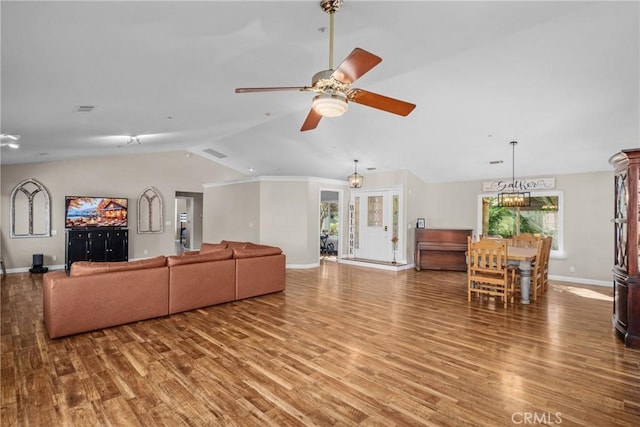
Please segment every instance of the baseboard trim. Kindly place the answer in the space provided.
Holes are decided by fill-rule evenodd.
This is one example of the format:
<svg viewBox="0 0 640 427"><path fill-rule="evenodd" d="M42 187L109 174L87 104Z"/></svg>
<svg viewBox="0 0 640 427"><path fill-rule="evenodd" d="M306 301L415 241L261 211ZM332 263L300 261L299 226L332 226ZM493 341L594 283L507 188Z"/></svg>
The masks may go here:
<svg viewBox="0 0 640 427"><path fill-rule="evenodd" d="M549 275L549 280L553 280L558 281L574 283L579 284L601 286L612 287L613 285L612 281L607 281L595 280L583 278L564 276Z"/></svg>
<svg viewBox="0 0 640 427"><path fill-rule="evenodd" d="M613 286L612 281L606 281L575 277L553 275L549 275L550 280L588 285L611 287ZM346 259L339 259L337 262L350 265L381 269L391 271L399 271L414 268L414 264L406 264L394 266L383 265L383 264L368 263L360 261L353 261ZM286 269L308 269L320 267L320 263L319 263L303 264L287 264ZM7 274L14 273L28 273L30 267L20 267L7 269ZM49 271L64 270L65 266L64 264L60 265L48 265Z"/></svg>

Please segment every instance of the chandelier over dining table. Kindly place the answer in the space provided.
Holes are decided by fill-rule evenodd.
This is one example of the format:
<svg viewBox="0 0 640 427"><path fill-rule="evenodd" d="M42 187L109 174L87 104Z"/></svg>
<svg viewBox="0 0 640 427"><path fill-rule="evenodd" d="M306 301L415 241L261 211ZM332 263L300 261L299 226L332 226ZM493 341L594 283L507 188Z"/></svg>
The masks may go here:
<svg viewBox="0 0 640 427"><path fill-rule="evenodd" d="M530 192L522 192L516 191L515 170L515 146L517 145L517 141L511 141L512 149L512 176L511 191L502 192L498 194L498 206L503 207L525 207L531 205L531 199Z"/></svg>

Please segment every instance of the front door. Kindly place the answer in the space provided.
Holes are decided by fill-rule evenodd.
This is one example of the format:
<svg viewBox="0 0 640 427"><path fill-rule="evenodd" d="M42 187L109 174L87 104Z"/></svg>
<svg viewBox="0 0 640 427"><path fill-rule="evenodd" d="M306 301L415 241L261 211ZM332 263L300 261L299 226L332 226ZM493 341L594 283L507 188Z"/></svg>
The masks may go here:
<svg viewBox="0 0 640 427"><path fill-rule="evenodd" d="M354 256L358 258L389 262L394 258L392 236L398 236L398 208L399 192L392 190L379 190L377 191L361 191L352 193L352 202L358 217L355 223L355 234L356 238ZM394 213L394 205L396 210Z"/></svg>

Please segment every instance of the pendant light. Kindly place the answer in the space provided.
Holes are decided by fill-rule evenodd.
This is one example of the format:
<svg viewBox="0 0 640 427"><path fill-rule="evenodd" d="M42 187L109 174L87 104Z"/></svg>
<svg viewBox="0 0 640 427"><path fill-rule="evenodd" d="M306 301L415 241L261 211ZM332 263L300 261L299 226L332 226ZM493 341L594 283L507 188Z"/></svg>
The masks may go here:
<svg viewBox="0 0 640 427"><path fill-rule="evenodd" d="M502 192L498 194L498 206L503 207L521 207L530 206L531 203L530 192L520 192L516 191L515 172L515 146L517 145L517 141L511 141L512 149L512 177L511 192Z"/></svg>
<svg viewBox="0 0 640 427"><path fill-rule="evenodd" d="M353 174L348 177L349 187L352 188L361 188L362 186L363 181L364 177L363 176L358 174L357 171L357 166L358 160L354 160L354 166L355 170Z"/></svg>

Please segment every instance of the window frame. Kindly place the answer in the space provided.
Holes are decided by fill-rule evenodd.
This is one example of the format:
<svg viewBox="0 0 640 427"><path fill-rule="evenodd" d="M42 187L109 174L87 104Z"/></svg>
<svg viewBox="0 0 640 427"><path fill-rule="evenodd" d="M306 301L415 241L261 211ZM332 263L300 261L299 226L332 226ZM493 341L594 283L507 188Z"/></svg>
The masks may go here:
<svg viewBox="0 0 640 427"><path fill-rule="evenodd" d="M558 209L557 213L558 217L557 238L558 250L551 250L550 258L561 259L566 258L564 246L564 191L553 191L537 191L531 193L531 197L553 196L558 197ZM482 207L482 200L486 197L492 197L497 198L499 193L479 193L477 200L477 233L482 234L482 216L483 212Z"/></svg>

